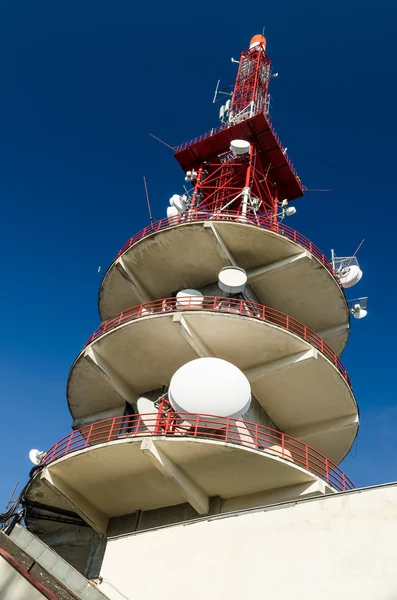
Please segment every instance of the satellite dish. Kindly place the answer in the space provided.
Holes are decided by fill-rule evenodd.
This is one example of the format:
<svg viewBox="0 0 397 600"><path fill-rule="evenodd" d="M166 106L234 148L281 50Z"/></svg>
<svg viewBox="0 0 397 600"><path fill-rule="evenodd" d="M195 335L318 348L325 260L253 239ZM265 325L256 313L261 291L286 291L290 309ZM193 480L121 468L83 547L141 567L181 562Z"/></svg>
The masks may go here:
<svg viewBox="0 0 397 600"><path fill-rule="evenodd" d="M155 406L154 402L146 397L142 396L137 399L137 408L138 412L141 416L141 421L146 428L152 433L155 429L157 419L156 414L158 410Z"/></svg>
<svg viewBox="0 0 397 600"><path fill-rule="evenodd" d="M290 216L294 215L297 211L296 207L290 206L288 206L285 210L285 214L286 216Z"/></svg>
<svg viewBox="0 0 397 600"><path fill-rule="evenodd" d="M233 153L237 155L242 155L247 154L250 150L250 144L249 142L245 140L241 140L237 139L238 140L233 140L230 144L230 148Z"/></svg>
<svg viewBox="0 0 397 600"><path fill-rule="evenodd" d="M243 291L247 282L247 275L244 269L238 267L232 266L228 266L221 269L218 276L218 284L219 288L225 292L234 294L239 293Z"/></svg>
<svg viewBox="0 0 397 600"><path fill-rule="evenodd" d="M230 417L234 419L238 419L247 412L251 401L251 391L249 381L242 371L232 364L222 359L209 357L205 357L188 362L175 372L171 380L168 393L169 400L174 410L179 413L198 413L211 416L207 419L201 421L202 425L221 427L223 425L215 421L220 417Z"/></svg>
<svg viewBox="0 0 397 600"><path fill-rule="evenodd" d="M361 280L363 273L358 265L350 265L341 270L339 277L341 285L345 288L349 288L354 286Z"/></svg>
<svg viewBox="0 0 397 600"><path fill-rule="evenodd" d="M201 308L203 304L203 296L201 292L197 290L193 289L185 289L178 292L176 296L176 309L191 308Z"/></svg>
<svg viewBox="0 0 397 600"><path fill-rule="evenodd" d="M179 214L178 210L174 206L171 206L167 207L167 217L168 219L177 217Z"/></svg>
<svg viewBox="0 0 397 600"><path fill-rule="evenodd" d="M29 453L29 458L31 462L35 465L39 465L44 457L46 453L44 451L40 451L37 449L32 449Z"/></svg>
<svg viewBox="0 0 397 600"><path fill-rule="evenodd" d="M355 319L361 319L365 317L368 313L368 311L360 306L360 304L356 304L353 306L352 313Z"/></svg>

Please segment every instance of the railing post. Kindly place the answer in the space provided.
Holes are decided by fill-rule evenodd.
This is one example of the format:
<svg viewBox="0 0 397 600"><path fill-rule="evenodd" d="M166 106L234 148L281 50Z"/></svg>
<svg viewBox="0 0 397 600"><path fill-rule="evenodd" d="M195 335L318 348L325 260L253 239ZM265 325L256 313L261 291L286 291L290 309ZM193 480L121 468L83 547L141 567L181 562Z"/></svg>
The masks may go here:
<svg viewBox="0 0 397 600"><path fill-rule="evenodd" d="M156 419L154 430L154 435L158 435L159 434L161 421L162 416L163 400L160 404L157 414Z"/></svg>
<svg viewBox="0 0 397 600"><path fill-rule="evenodd" d="M285 435L286 434L282 433L282 440L281 438L282 444L281 443L282 449L282 456L284 459L285 451L284 453L285 449Z"/></svg>
<svg viewBox="0 0 397 600"><path fill-rule="evenodd" d="M65 451L64 454L68 454L69 450L74 434L74 432L70 434L69 437L68 443Z"/></svg>
<svg viewBox="0 0 397 600"><path fill-rule="evenodd" d="M89 442L92 431L94 424L94 423L90 426L89 430L84 447L87 447Z"/></svg>
<svg viewBox="0 0 397 600"><path fill-rule="evenodd" d="M329 463L328 458L325 458L326 477L326 480L328 484L329 482Z"/></svg>
<svg viewBox="0 0 397 600"><path fill-rule="evenodd" d="M342 472L342 480L343 490L346 490L346 487L345 474L346 473Z"/></svg>
<svg viewBox="0 0 397 600"><path fill-rule="evenodd" d="M108 436L108 441L111 441L114 428L115 424L115 421L117 417L113 418L112 422Z"/></svg>
<svg viewBox="0 0 397 600"><path fill-rule="evenodd" d="M306 445L306 470L310 471L309 470L309 448L307 444Z"/></svg>
<svg viewBox="0 0 397 600"><path fill-rule="evenodd" d="M229 432L229 424L230 420L228 417L227 419L225 431L225 442L229 441L228 440Z"/></svg>
<svg viewBox="0 0 397 600"><path fill-rule="evenodd" d="M165 424L165 430L164 432L166 435L169 434L171 419L171 413L170 411L167 415L167 416Z"/></svg>
<svg viewBox="0 0 397 600"><path fill-rule="evenodd" d="M199 414L196 414L196 418L195 427L194 436L197 437L199 421Z"/></svg>
<svg viewBox="0 0 397 600"><path fill-rule="evenodd" d="M54 461L54 458L56 451L58 447L58 442L57 442L54 447L50 457L49 457L48 461L45 462L47 463L52 462L53 459Z"/></svg>

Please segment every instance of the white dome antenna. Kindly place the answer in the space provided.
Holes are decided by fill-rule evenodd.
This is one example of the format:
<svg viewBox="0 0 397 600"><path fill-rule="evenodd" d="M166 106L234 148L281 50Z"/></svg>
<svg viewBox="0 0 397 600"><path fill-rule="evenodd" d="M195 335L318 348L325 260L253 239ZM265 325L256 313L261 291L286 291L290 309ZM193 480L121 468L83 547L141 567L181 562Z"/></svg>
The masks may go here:
<svg viewBox="0 0 397 600"><path fill-rule="evenodd" d="M188 413L209 415L208 422L215 421L217 417L227 417L238 419L247 412L251 401L251 391L249 381L242 371L232 364L222 359L209 357L205 357L188 362L175 372L171 380L168 393L170 402L174 410L179 413ZM217 428L222 425L216 423Z"/></svg>
<svg viewBox="0 0 397 600"><path fill-rule="evenodd" d="M35 465L39 465L44 457L46 453L37 449L31 449L29 453L29 458L31 462Z"/></svg>

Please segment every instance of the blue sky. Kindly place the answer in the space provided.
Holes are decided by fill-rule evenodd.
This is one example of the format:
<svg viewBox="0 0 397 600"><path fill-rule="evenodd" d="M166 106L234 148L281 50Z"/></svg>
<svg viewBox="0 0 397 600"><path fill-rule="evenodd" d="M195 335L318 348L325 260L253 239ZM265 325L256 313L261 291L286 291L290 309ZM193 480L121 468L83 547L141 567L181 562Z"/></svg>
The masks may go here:
<svg viewBox="0 0 397 600"><path fill-rule="evenodd" d="M349 296L369 295L370 313L365 320L353 322L349 344L342 357L350 375L361 411L361 427L358 440L342 466L359 487L397 479L397 417L394 355L395 247L395 119L396 69L394 33L397 10L394 2L291 0L255 4L199 2L141 3L135 8L130 0L97 1L16 0L0 5L0 196L2 204L1 235L1 330L0 363L2 413L0 505L4 504L15 481L25 482L31 465L26 455L32 447L45 449L71 430L65 395L67 372L85 340L98 325L97 294L101 278L96 269L101 264L103 273L125 241L149 222L141 176L147 177L155 218L164 218L169 196L180 189L183 175L171 152L148 136L150 131L174 145L206 131L217 123L217 109L211 103L215 82L232 83L236 71L229 58L247 47L251 36L266 27L269 54L280 77L271 83L273 122L303 182L310 188L331 188L331 194L310 194L295 203L299 212L287 223L307 236L327 254L332 246L343 256L353 252L363 237L365 241L359 255L364 277Z"/></svg>

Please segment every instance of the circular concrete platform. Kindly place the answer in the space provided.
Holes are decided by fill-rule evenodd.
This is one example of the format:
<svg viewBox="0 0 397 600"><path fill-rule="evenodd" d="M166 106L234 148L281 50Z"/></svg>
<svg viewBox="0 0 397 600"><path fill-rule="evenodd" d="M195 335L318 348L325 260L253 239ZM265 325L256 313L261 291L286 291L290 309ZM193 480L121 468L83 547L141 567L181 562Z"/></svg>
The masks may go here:
<svg viewBox="0 0 397 600"><path fill-rule="evenodd" d="M215 297L211 309L205 297L202 309L178 310L167 304L167 300L154 303L158 308L151 312L150 305L141 306L113 318L98 331L73 364L67 384L67 394L70 411L75 419L116 409L122 411L126 401L133 404L140 394L167 386L176 370L185 363L200 356L215 356L233 363L245 373L250 381L253 394L279 429L308 443L335 462L339 462L348 452L355 438L358 427L358 409L347 374L335 353L319 338L304 326L284 314L277 321L278 312L261 306L263 313L255 313L252 303L230 300L231 305L225 304L225 298L219 299L222 305L218 305Z"/></svg>
<svg viewBox="0 0 397 600"><path fill-rule="evenodd" d="M248 272L248 282L260 302L286 313L302 322L323 337L339 355L346 344L349 331L349 312L343 291L332 271L332 266L322 253L306 238L282 223L277 223L258 217L258 222L241 222L241 217L225 215L202 215L194 213L192 217L182 216L155 223L132 238L126 245L104 276L99 293L99 312L102 321L136 304L172 295L175 291L186 288L201 288L217 282L219 270L233 263Z"/></svg>

